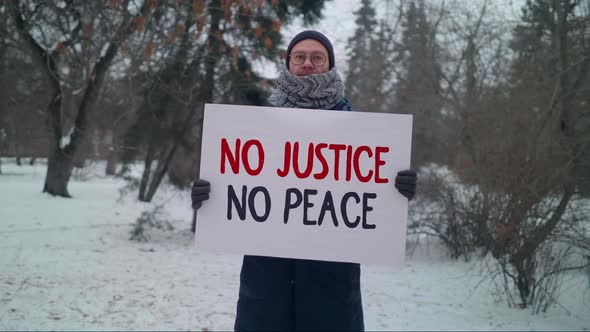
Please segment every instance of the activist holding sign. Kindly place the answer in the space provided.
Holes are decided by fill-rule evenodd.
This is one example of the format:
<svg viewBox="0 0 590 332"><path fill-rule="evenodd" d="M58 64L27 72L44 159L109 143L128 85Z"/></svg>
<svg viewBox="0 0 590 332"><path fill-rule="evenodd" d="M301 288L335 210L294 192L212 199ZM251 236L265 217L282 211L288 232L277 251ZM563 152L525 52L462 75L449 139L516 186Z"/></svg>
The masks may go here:
<svg viewBox="0 0 590 332"><path fill-rule="evenodd" d="M235 325L235 330L363 330L364 326L360 284L360 265L356 263L347 263L244 255L240 281L240 286ZM269 100L273 106L278 107L352 111L351 103L344 97L343 84L335 66L333 47L328 38L317 31L309 30L300 33L293 38L287 49L286 68L279 74L276 87ZM398 172L395 182L395 186L401 194L410 199L414 196L416 183L416 173L412 170ZM201 207L203 201L209 198L210 185L207 181L199 179L194 182L192 189L192 205L195 210Z"/></svg>

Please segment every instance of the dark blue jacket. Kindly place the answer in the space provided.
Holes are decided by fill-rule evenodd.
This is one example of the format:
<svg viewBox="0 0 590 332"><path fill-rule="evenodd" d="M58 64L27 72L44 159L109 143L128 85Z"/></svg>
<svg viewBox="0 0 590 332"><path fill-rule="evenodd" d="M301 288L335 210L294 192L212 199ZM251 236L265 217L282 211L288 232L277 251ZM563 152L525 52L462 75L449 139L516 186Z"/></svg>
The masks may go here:
<svg viewBox="0 0 590 332"><path fill-rule="evenodd" d="M240 279L240 285L236 319L234 329L238 331L249 330L273 330L277 331L318 330L359 331L364 330L364 324L360 285L360 264L254 256L244 256ZM346 98L333 109L348 111L352 110L350 103Z"/></svg>

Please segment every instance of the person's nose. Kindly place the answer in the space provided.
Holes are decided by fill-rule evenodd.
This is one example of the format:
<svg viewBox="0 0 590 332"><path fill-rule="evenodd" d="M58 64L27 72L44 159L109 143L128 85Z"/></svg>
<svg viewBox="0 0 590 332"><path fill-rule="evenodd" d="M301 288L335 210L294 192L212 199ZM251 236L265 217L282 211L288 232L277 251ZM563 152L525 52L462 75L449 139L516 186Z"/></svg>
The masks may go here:
<svg viewBox="0 0 590 332"><path fill-rule="evenodd" d="M313 69L313 64L311 60L311 56L307 56L306 55L305 60L301 66L307 69Z"/></svg>

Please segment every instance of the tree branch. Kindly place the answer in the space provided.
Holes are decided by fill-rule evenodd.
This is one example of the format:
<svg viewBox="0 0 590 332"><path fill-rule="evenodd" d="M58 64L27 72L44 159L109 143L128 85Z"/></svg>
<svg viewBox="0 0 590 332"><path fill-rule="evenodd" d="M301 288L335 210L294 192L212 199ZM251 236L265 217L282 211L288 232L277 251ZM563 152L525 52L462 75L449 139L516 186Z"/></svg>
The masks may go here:
<svg viewBox="0 0 590 332"><path fill-rule="evenodd" d="M24 20L17 0L9 0L9 10L15 22L16 29L19 34L32 51L32 55L33 61L39 64L49 83L51 99L48 109L50 114L49 119L50 125L55 142L59 142L62 136L61 119L61 106L62 96L59 75L56 62L52 55L37 42L28 30Z"/></svg>
<svg viewBox="0 0 590 332"><path fill-rule="evenodd" d="M79 138L85 130L87 125L87 118L90 106L96 99L105 77L108 70L121 45L130 35L136 28L138 20L134 19L143 16L147 16L149 11L149 1L144 1L142 7L138 13L132 18L125 12L123 20L115 34L111 39L104 55L100 56L93 68L87 82L87 87L79 108L75 121L75 126L71 136L70 143L63 149L68 153L74 153L79 143Z"/></svg>

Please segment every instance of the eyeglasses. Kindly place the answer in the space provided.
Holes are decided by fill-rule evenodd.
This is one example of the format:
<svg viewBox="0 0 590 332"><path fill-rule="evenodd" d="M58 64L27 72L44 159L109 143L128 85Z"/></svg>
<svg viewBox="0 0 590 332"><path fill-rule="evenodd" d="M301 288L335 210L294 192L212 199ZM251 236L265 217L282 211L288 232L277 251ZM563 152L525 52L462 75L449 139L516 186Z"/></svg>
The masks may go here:
<svg viewBox="0 0 590 332"><path fill-rule="evenodd" d="M324 65L326 61L326 57L323 53L319 52L314 52L309 55L311 59L311 63L316 67L320 67ZM308 56L303 52L295 52L289 55L290 59L290 62L295 65L301 65L304 63Z"/></svg>

